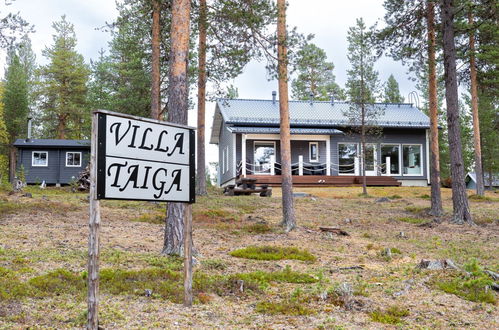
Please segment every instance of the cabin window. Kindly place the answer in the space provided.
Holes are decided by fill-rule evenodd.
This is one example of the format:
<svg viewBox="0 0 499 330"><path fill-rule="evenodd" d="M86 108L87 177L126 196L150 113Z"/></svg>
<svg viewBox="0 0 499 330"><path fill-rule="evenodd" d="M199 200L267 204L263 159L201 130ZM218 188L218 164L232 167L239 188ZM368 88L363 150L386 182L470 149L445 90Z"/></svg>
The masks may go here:
<svg viewBox="0 0 499 330"><path fill-rule="evenodd" d="M356 143L339 143L338 146L339 171L339 174L355 174L355 157L357 157L357 152L358 148Z"/></svg>
<svg viewBox="0 0 499 330"><path fill-rule="evenodd" d="M44 151L33 151L32 154L32 166L48 166L48 152Z"/></svg>
<svg viewBox="0 0 499 330"><path fill-rule="evenodd" d="M67 152L66 155L66 166L69 167L81 167L81 152Z"/></svg>
<svg viewBox="0 0 499 330"><path fill-rule="evenodd" d="M400 175L400 145L382 144L381 147L381 163L382 161L381 172L383 174L387 174L387 158L390 157L390 175Z"/></svg>
<svg viewBox="0 0 499 330"><path fill-rule="evenodd" d="M318 162L319 160L319 143L317 142L310 142L309 145L309 161L312 162Z"/></svg>
<svg viewBox="0 0 499 330"><path fill-rule="evenodd" d="M254 169L256 174L271 174L271 163L275 156L275 142L270 141L268 142L254 142Z"/></svg>
<svg viewBox="0 0 499 330"><path fill-rule="evenodd" d="M403 174L409 176L418 176L422 175L422 149L421 145L403 145Z"/></svg>

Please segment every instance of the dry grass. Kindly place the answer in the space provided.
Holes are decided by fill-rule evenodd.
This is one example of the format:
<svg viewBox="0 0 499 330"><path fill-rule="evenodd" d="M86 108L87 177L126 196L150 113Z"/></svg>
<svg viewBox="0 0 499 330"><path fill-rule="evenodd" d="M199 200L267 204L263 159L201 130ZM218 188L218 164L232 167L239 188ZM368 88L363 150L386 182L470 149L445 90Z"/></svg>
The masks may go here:
<svg viewBox="0 0 499 330"><path fill-rule="evenodd" d="M369 188L369 198L357 197L362 188L350 188L295 188L314 196L295 199L299 228L287 234L280 229L281 211L280 190L275 188L273 198L247 197L224 197L218 193L199 198L194 207L194 242L198 253L196 304L190 311L175 303L181 299L181 260L158 256L163 238L162 214L165 205L140 202L102 201L101 268L105 269L101 297L101 325L106 328L160 328L169 323L179 328L359 328L378 329L385 323L400 324L409 328L469 328L486 329L499 328L497 304L470 302L457 290L446 289L447 294L434 283L454 275L415 270L419 260L449 258L462 265L475 258L483 268L499 271L497 252L499 247L497 210L499 206L498 195L488 191L486 199L471 197L472 213L479 225L474 227L452 225L445 221L451 216L451 189L443 189L444 223L434 227L420 227L417 223L433 220L423 213L429 206L429 189L413 187ZM88 203L84 194L72 194L65 190L29 188L34 198L0 195L0 328L21 328L36 327L71 328L84 326L86 304L81 279L85 277L87 239ZM280 246L309 251L317 259L313 263L296 260L257 260L231 257L229 252L251 246ZM352 302L345 297L339 305L332 295L343 282L349 283L354 294ZM350 233L348 238L319 232L319 226L339 227ZM393 257L388 258L380 252L390 247ZM390 202L376 203L378 197L388 197ZM152 297L145 296L144 291L153 288ZM144 272L153 274L157 277L144 277Z"/></svg>

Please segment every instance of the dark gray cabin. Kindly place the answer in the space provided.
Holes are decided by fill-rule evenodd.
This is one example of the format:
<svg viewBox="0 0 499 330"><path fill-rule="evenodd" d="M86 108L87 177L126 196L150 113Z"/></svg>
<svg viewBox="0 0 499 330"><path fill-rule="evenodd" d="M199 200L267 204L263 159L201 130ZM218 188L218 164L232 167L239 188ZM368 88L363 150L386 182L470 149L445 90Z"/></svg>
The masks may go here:
<svg viewBox="0 0 499 330"><path fill-rule="evenodd" d="M18 172L23 166L27 184L36 184L45 181L46 184L54 184L59 185L64 184L68 184L87 166L90 156L90 140L68 140L46 139L19 139L13 144L17 149L17 166Z"/></svg>
<svg viewBox="0 0 499 330"><path fill-rule="evenodd" d="M345 115L352 105L347 102L306 100L308 101L289 101L289 107L291 131L291 157L293 177L293 183L312 186L319 185L357 185L361 171L360 142L359 134L354 134L354 126ZM244 99L217 99L210 142L218 145L219 152L218 173L218 183L222 186L233 184L238 177L256 178L259 182L280 185L280 169L279 102L275 98L268 100ZM381 128L381 134L368 139L366 147L366 174L371 185L410 185L425 186L429 184L429 136L430 120L425 114L411 104L404 103L398 104L377 103L373 106L381 109L375 125Z"/></svg>

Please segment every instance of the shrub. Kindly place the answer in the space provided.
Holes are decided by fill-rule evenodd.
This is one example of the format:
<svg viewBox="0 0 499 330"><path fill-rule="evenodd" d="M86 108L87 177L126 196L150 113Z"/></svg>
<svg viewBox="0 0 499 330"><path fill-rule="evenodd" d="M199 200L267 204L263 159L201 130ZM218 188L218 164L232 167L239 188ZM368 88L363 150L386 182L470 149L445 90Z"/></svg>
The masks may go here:
<svg viewBox="0 0 499 330"><path fill-rule="evenodd" d="M496 298L494 293L490 288L493 282L492 281L479 265L476 259L472 259L468 264L464 265L465 270L470 274L456 276L446 280L438 281L435 283L437 287L444 292L456 295L464 299L475 302L484 302L494 304L496 303Z"/></svg>
<svg viewBox="0 0 499 330"><path fill-rule="evenodd" d="M316 257L311 254L310 252L293 247L262 246L249 246L249 247L240 249L230 252L230 255L236 257L241 258L261 260L275 260L292 259L306 261L315 261Z"/></svg>

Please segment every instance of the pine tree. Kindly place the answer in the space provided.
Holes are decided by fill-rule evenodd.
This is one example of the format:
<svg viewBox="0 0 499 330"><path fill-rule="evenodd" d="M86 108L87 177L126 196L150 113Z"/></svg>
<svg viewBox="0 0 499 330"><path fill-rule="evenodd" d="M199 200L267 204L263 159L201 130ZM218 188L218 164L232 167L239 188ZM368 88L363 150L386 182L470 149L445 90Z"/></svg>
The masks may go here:
<svg viewBox="0 0 499 330"><path fill-rule="evenodd" d="M311 93L316 100L327 100L332 96L337 99L344 99L345 95L343 91L335 81L335 77L333 73L334 65L332 62L327 62L327 56L324 50L311 43L307 43L303 48L298 51L295 70L299 73L296 78L292 80L292 94L294 99L307 99Z"/></svg>
<svg viewBox="0 0 499 330"><path fill-rule="evenodd" d="M2 101L4 93L4 84L0 81L0 152L0 184L8 184L9 179L9 160L4 151L6 148L1 146L6 145L9 143L9 136L5 122L4 113L4 106Z"/></svg>
<svg viewBox="0 0 499 330"><path fill-rule="evenodd" d="M461 132L459 118L458 97L456 59L454 15L455 9L453 0L443 0L441 6L441 16L443 35L443 47L447 112L447 118L449 134L449 145L451 152L451 165L452 187L453 209L453 217L451 221L458 224L466 223L473 224L473 220L471 216L464 179L464 167L462 153L462 149Z"/></svg>
<svg viewBox="0 0 499 330"><path fill-rule="evenodd" d="M43 133L45 137L57 138L61 139L70 138L80 139L89 137L90 131L90 112L87 105L87 85L89 70L84 62L83 56L76 51L76 45L77 41L73 26L63 15L61 20L52 24L56 33L53 37L54 44L50 48L46 48L42 53L50 62L40 69L41 80L40 85L41 105L43 124Z"/></svg>
<svg viewBox="0 0 499 330"><path fill-rule="evenodd" d="M290 131L289 105L288 100L288 73L287 40L286 17L286 0L277 0L278 14L277 34L278 38L277 50L278 58L278 77L280 124L280 138L282 181L281 185L282 189L282 202L283 218L281 223L287 233L296 227L296 222L293 198L291 162Z"/></svg>
<svg viewBox="0 0 499 330"><path fill-rule="evenodd" d="M374 105L379 88L378 72L374 70L374 64L377 58L373 53L373 46L370 42L370 32L368 31L362 18L356 20L356 25L349 28L347 39L349 43L347 56L349 60L351 67L347 72L348 79L346 85L350 106L349 110L344 113L354 127L358 127L357 131L359 131L361 140L361 174L363 178L363 194L367 196L366 175L366 139L368 135L373 135L380 131L376 123L376 119L381 115L383 109Z"/></svg>
<svg viewBox="0 0 499 330"><path fill-rule="evenodd" d="M400 93L399 86L398 82L396 80L392 74L391 74L388 79L384 89L384 102L387 103L403 103L404 99Z"/></svg>
<svg viewBox="0 0 499 330"><path fill-rule="evenodd" d="M26 126L29 109L29 99L28 76L26 71L20 60L17 49L10 49L8 57L8 64L5 76L5 82L2 100L4 108L4 112L3 116L5 121L7 131L9 148L9 181L13 182L16 170L16 148L12 145L16 139L26 136Z"/></svg>

